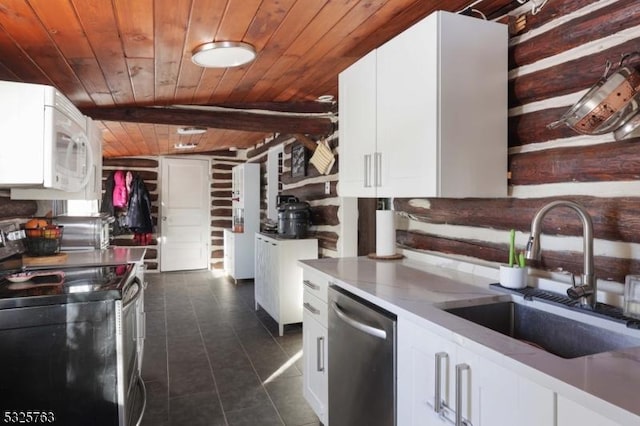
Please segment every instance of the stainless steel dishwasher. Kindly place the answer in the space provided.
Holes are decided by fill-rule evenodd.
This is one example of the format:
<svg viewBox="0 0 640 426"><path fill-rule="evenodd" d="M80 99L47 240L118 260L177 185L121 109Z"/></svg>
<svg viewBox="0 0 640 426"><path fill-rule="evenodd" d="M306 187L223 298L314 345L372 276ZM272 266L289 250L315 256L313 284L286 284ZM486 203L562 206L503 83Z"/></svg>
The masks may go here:
<svg viewBox="0 0 640 426"><path fill-rule="evenodd" d="M396 316L336 286L330 286L329 291L328 337L329 399L329 426L352 426L356 425L381 426L392 426L396 424Z"/></svg>

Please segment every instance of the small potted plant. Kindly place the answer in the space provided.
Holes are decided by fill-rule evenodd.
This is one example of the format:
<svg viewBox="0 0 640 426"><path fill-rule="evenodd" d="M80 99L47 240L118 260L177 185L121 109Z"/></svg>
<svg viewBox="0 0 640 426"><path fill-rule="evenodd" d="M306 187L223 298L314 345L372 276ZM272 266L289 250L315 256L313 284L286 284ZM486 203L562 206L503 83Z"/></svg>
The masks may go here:
<svg viewBox="0 0 640 426"><path fill-rule="evenodd" d="M525 261L524 253L520 252L516 257L515 244L515 229L510 229L509 256L509 261L508 265L500 265L499 280L501 286L505 287L518 289L526 287L527 281L527 271Z"/></svg>

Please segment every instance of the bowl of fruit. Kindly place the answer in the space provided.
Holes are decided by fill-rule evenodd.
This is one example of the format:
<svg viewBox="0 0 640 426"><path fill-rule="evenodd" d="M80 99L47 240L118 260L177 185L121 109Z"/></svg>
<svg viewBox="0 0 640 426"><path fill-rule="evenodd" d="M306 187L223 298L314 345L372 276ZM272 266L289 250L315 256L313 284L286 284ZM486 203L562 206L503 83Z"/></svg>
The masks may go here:
<svg viewBox="0 0 640 426"><path fill-rule="evenodd" d="M56 254L60 251L60 245L63 228L64 227L50 224L46 219L32 219L25 223L26 243L26 250L28 255L33 256L48 256Z"/></svg>

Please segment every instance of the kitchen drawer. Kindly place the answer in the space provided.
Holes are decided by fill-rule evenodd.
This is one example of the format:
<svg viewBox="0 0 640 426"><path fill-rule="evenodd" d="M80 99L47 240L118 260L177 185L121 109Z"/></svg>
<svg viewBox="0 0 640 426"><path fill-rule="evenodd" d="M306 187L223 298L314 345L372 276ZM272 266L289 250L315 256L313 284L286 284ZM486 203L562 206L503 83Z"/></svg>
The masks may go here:
<svg viewBox="0 0 640 426"><path fill-rule="evenodd" d="M309 314L316 320L324 327L328 327L327 322L327 303L321 300L313 294L305 287L305 290L303 294L303 306L305 311Z"/></svg>
<svg viewBox="0 0 640 426"><path fill-rule="evenodd" d="M309 292L321 300L326 303L328 299L327 298L327 291L329 284L330 278L329 276L312 269L308 268L303 268L303 281L305 292Z"/></svg>

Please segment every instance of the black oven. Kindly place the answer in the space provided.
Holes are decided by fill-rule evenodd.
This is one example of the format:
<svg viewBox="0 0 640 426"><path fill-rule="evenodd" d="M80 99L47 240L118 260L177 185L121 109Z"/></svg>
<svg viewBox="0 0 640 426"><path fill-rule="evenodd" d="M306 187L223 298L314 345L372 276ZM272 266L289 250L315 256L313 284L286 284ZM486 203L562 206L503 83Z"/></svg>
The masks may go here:
<svg viewBox="0 0 640 426"><path fill-rule="evenodd" d="M139 424L145 407L146 393L140 375L141 330L144 324L143 285L135 275L133 265L115 265L81 268L25 271L26 275L6 275L0 278L0 365L3 371L0 383L0 418L26 423L35 418L55 424L72 426L76 425L121 426Z"/></svg>

